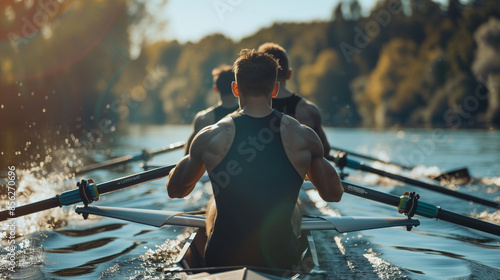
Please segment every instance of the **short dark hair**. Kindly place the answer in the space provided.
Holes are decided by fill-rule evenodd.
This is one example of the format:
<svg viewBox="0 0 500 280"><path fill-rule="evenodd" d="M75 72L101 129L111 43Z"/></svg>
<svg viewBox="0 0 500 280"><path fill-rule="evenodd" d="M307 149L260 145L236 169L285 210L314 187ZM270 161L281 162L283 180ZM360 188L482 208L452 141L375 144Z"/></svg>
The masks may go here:
<svg viewBox="0 0 500 280"><path fill-rule="evenodd" d="M254 49L244 49L238 54L240 55L236 60L233 67L239 91L250 95L263 95L270 94L272 91L277 78L277 72L280 67L278 62L275 58L268 54L263 52L259 52Z"/></svg>
<svg viewBox="0 0 500 280"><path fill-rule="evenodd" d="M268 42L259 46L258 51L263 52L270 54L275 57L278 61L281 68L278 72L278 80L282 80L286 79L290 68L289 63L289 59L285 49L281 46L278 44L270 42Z"/></svg>
<svg viewBox="0 0 500 280"><path fill-rule="evenodd" d="M222 65L213 69L212 73L214 85L217 87L221 95L232 95L232 87L231 85L234 80L235 82L235 76L233 71L233 67L229 65Z"/></svg>

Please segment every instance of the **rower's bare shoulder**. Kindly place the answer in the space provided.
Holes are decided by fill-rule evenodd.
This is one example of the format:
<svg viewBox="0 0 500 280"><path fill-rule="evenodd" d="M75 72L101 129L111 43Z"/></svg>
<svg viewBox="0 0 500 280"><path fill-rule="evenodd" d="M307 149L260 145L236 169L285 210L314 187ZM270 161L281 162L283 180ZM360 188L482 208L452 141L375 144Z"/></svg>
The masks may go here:
<svg viewBox="0 0 500 280"><path fill-rule="evenodd" d="M283 128L282 130L288 133L301 133L298 131L302 129L302 125L298 122L298 120L289 116L285 114L282 115L281 124Z"/></svg>
<svg viewBox="0 0 500 280"><path fill-rule="evenodd" d="M201 129L194 139L193 142L192 152L200 154L208 150L220 150L227 140L235 131L234 127L234 123L231 118L224 118L215 124L207 126Z"/></svg>
<svg viewBox="0 0 500 280"><path fill-rule="evenodd" d="M305 110L311 112L315 112L319 113L319 107L314 103L305 98L303 98L297 103L297 107L301 110Z"/></svg>
<svg viewBox="0 0 500 280"><path fill-rule="evenodd" d="M315 156L317 155L322 156L323 154L323 146L321 141L319 137L315 131L309 126L302 124L300 124L300 128L298 131L302 137L301 137L311 153L311 155Z"/></svg>
<svg viewBox="0 0 500 280"><path fill-rule="evenodd" d="M289 141L295 147L301 149L307 145L309 141L308 139L311 138L310 131L314 132L308 127L300 123L294 118L290 117L286 115L283 115L281 123L281 128L282 140L283 138L286 145Z"/></svg>
<svg viewBox="0 0 500 280"><path fill-rule="evenodd" d="M321 124L321 114L318 106L310 101L306 99L302 99L297 105L296 112L296 116L299 121L303 124L305 124L309 126L314 129L317 129Z"/></svg>
<svg viewBox="0 0 500 280"><path fill-rule="evenodd" d="M304 98L297 103L297 113L301 113L300 114L309 116L311 118L317 118L321 116L321 114L318 105L315 104L308 100Z"/></svg>
<svg viewBox="0 0 500 280"><path fill-rule="evenodd" d="M205 127L213 124L215 119L214 107L211 107L197 113L194 118L194 125L195 131L199 131L203 128Z"/></svg>

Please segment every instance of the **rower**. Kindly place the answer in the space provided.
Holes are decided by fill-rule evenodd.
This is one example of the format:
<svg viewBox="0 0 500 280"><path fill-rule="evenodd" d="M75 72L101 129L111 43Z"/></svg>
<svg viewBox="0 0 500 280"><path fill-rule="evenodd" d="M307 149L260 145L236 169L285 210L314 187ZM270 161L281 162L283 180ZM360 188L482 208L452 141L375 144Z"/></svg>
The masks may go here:
<svg viewBox="0 0 500 280"><path fill-rule="evenodd" d="M290 66L288 56L285 49L278 44L268 42L259 46L258 51L264 52L272 55L279 61L281 69L278 70L278 77L277 79L280 84L280 89L276 98L273 99L272 104L273 108L298 120L301 124L305 124L314 130L322 142L325 156L328 156L330 151L330 146L326 137L326 135L322 127L322 119L318 106L307 99L303 98L287 89L286 82L291 78L292 70Z"/></svg>
<svg viewBox="0 0 500 280"><path fill-rule="evenodd" d="M170 173L167 183L167 190L170 197L181 198L191 193L199 179L207 170L211 181L217 209L213 232L210 234L205 252L207 266L231 266L235 265L254 266L289 269L298 263L300 258L297 238L293 232L291 220L293 210L306 173L324 201L337 202L342 198L343 189L339 176L333 167L323 157L323 147L319 138L313 130L291 118L271 108L271 101L279 92L279 83L276 79L279 66L277 60L268 54L247 49L241 51L240 56L234 64L234 69L236 81L232 83L232 90L235 96L239 97L240 110L229 115L218 122L201 130L194 138L189 152Z"/></svg>
<svg viewBox="0 0 500 280"><path fill-rule="evenodd" d="M194 118L193 123L193 131L188 140L185 146L185 154L188 153L192 141L196 134L203 128L209 125L211 125L217 122L224 117L238 109L238 101L232 93L231 83L235 80L231 65L221 65L221 66L214 68L212 72L213 80L213 90L218 93L220 99L217 104L197 113Z"/></svg>

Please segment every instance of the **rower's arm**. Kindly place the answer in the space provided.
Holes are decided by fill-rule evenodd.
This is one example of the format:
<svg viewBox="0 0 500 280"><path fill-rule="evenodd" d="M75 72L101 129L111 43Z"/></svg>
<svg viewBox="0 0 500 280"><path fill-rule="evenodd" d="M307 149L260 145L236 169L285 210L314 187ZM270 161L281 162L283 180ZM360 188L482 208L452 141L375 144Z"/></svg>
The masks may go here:
<svg viewBox="0 0 500 280"><path fill-rule="evenodd" d="M192 133L189 137L186 143L185 148L185 155L189 154L189 152L192 142L199 131L205 127L211 124L209 120L209 116L206 115L208 114L202 114L198 113L195 117L193 121L193 129L194 129Z"/></svg>
<svg viewBox="0 0 500 280"><path fill-rule="evenodd" d="M311 153L311 163L307 174L310 180L316 188L322 199L328 202L336 202L340 201L344 191L339 175L334 168L323 156L323 146L317 135L313 131L309 131L308 141Z"/></svg>
<svg viewBox="0 0 500 280"><path fill-rule="evenodd" d="M325 133L322 126L322 120L320 111L318 107L314 104L306 100L302 100L299 104L299 108L296 114L299 122L308 126L314 130L321 141L323 149L324 156L328 156L330 152L330 146Z"/></svg>
<svg viewBox="0 0 500 280"><path fill-rule="evenodd" d="M205 165L202 159L202 152L204 147L204 143L203 139L205 130L203 130L195 137L190 148L189 154L184 157L170 173L166 186L168 194L171 198L181 198L187 196L194 188L196 184L206 171Z"/></svg>

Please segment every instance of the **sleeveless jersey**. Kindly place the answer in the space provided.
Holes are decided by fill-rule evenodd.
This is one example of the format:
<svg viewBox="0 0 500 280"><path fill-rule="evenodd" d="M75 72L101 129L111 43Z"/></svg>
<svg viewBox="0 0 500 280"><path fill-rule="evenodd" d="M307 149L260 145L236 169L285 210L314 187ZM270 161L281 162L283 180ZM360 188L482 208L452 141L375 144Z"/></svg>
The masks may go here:
<svg viewBox="0 0 500 280"><path fill-rule="evenodd" d="M299 101L303 98L295 94L294 94L290 96L285 98L274 98L272 101L272 107L278 111L288 115L295 118L296 116L296 108Z"/></svg>
<svg viewBox="0 0 500 280"><path fill-rule="evenodd" d="M226 108L221 106L217 106L219 107L214 108L213 113L214 111L214 119L215 119L214 123L216 123L223 118L229 114L235 111L240 107L238 106L237 106L233 108Z"/></svg>
<svg viewBox="0 0 500 280"><path fill-rule="evenodd" d="M231 115L235 125L235 135L230 149L224 158L209 174L212 184L217 207L217 215L214 225L214 230L207 243L205 254L207 266L245 265L288 269L298 263L300 257L297 239L292 230L291 217L298 195L303 180L287 157L281 138L280 129L282 114L275 110L266 117L256 118L238 112Z"/></svg>

